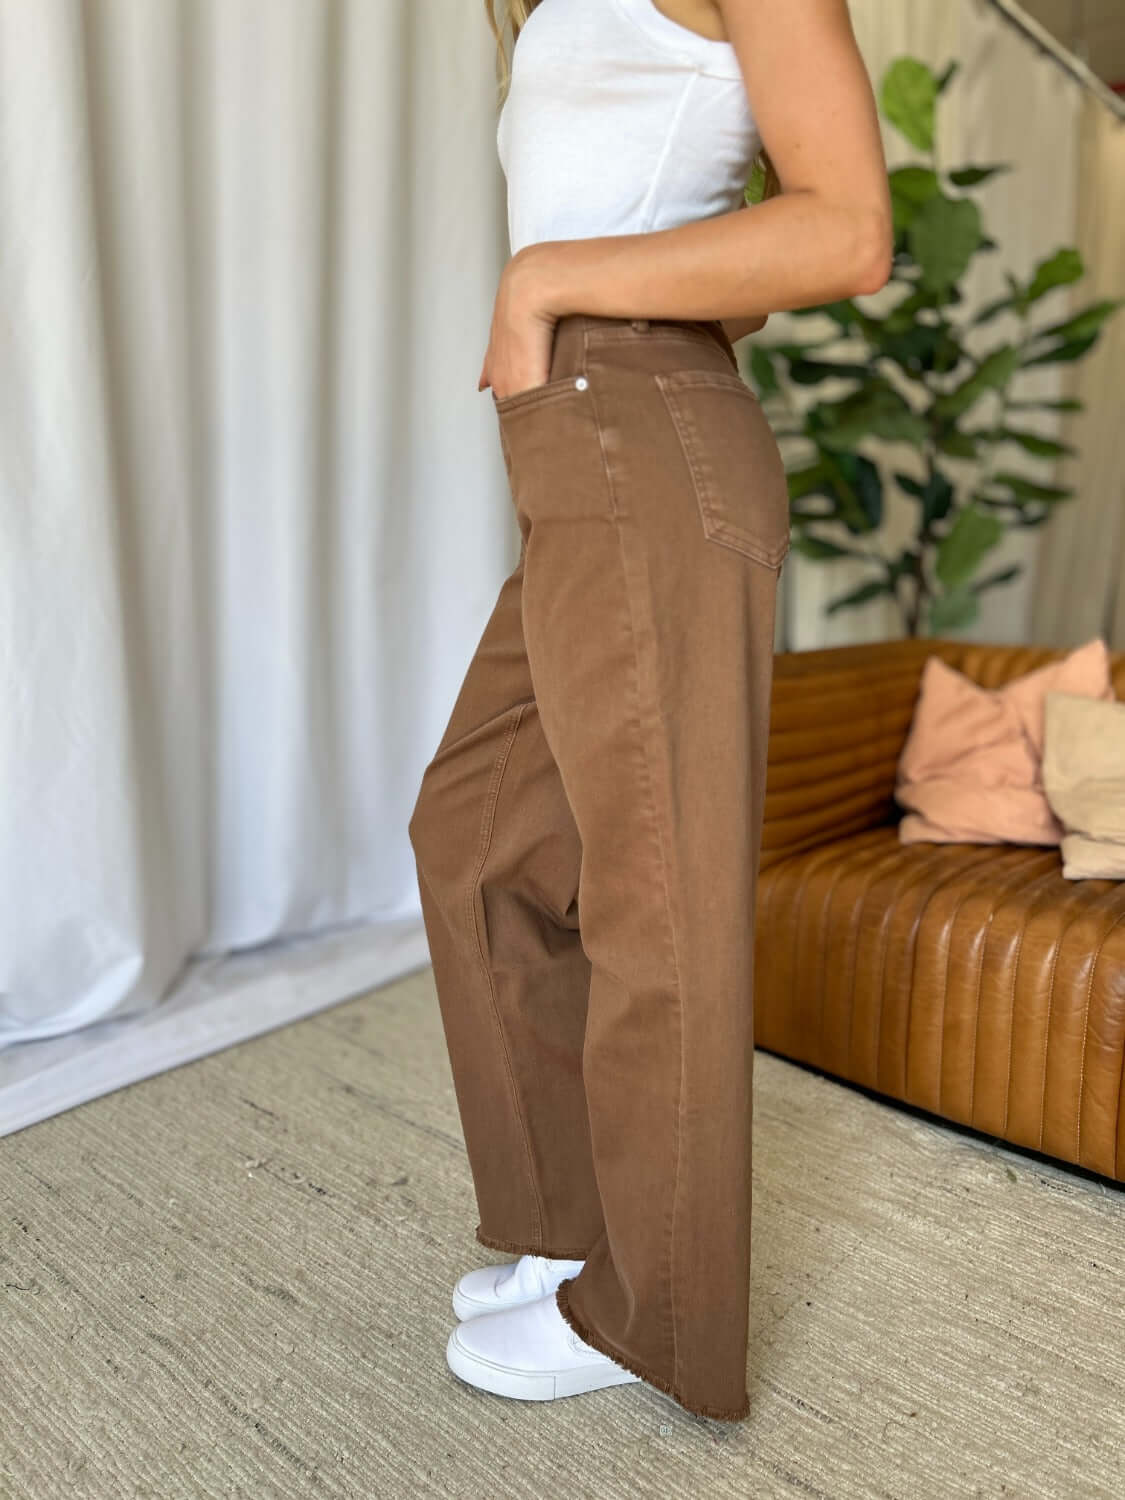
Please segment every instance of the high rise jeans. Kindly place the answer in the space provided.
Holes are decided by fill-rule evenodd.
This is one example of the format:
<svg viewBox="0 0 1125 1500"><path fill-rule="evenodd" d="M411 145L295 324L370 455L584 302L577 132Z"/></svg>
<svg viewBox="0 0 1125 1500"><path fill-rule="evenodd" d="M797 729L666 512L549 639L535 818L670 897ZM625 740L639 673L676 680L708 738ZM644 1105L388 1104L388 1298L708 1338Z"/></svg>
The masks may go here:
<svg viewBox="0 0 1125 1500"><path fill-rule="evenodd" d="M556 1293L560 1312L583 1339L695 1413L731 1421L746 1418L750 1251L755 898L766 763L777 581L789 546L789 496L776 440L718 321L631 319L573 314L556 325L548 380L493 401L521 542L519 563L503 584L420 790L409 826L439 1003L480 1218L476 1238L491 1248L586 1262Z"/></svg>

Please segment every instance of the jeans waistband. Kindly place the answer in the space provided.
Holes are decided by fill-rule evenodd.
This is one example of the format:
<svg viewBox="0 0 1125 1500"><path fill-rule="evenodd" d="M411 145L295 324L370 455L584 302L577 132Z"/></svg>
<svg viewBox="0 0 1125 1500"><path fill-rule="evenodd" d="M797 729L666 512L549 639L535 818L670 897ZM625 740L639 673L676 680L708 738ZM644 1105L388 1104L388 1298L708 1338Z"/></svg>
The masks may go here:
<svg viewBox="0 0 1125 1500"><path fill-rule="evenodd" d="M713 342L721 349L734 369L738 370L737 357L719 319L706 320L662 317L656 318L642 317L634 318L573 313L562 316L555 325L555 349L576 351L585 346L587 333L596 334L599 340L641 340L671 335L697 337Z"/></svg>

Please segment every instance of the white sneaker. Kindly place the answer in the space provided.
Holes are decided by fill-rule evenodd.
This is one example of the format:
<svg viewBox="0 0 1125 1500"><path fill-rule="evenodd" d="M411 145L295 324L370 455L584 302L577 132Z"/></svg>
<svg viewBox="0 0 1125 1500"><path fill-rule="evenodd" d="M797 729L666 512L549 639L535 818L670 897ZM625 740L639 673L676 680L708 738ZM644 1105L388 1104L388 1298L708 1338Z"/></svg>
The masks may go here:
<svg viewBox="0 0 1125 1500"><path fill-rule="evenodd" d="M452 1304L457 1317L462 1320L520 1305L555 1291L563 1279L576 1276L584 1264L584 1260L564 1260L524 1254L517 1261L485 1267L468 1272L459 1280L453 1294Z"/></svg>
<svg viewBox="0 0 1125 1500"><path fill-rule="evenodd" d="M450 1370L462 1380L495 1394L529 1400L552 1400L609 1386L640 1381L638 1376L585 1343L563 1318L553 1291L534 1300L459 1323L449 1337L446 1353Z"/></svg>

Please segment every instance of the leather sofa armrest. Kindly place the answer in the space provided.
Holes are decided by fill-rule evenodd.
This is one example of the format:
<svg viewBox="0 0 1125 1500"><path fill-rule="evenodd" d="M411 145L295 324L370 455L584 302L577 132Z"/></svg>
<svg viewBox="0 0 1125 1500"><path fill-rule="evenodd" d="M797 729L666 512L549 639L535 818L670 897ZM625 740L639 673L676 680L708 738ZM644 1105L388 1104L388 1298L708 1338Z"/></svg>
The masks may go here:
<svg viewBox="0 0 1125 1500"><path fill-rule="evenodd" d="M780 653L774 659L767 774L760 868L826 842L898 820L893 794L897 763L913 713L924 660L938 645L934 640L903 639Z"/></svg>
<svg viewBox="0 0 1125 1500"><path fill-rule="evenodd" d="M1071 648L974 642L944 638L903 638L886 641L781 653L775 655L760 868L826 842L899 821L901 811L894 798L897 765L913 715L925 659L938 653L952 666L984 686L993 687L1065 655ZM1110 653L1116 694L1125 700L1125 650Z"/></svg>

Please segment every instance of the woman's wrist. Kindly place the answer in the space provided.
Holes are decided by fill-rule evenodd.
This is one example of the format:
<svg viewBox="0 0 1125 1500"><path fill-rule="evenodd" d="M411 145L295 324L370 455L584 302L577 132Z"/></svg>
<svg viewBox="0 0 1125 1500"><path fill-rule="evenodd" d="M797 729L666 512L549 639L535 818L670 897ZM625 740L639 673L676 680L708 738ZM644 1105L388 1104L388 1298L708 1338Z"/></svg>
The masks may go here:
<svg viewBox="0 0 1125 1500"><path fill-rule="evenodd" d="M523 247L508 262L504 270L505 295L508 306L520 314L551 322L580 309L582 300L574 274L582 253L580 241L541 241ZM765 326L768 314L725 317L719 320L731 344ZM638 310L633 316L647 315Z"/></svg>
<svg viewBox="0 0 1125 1500"><path fill-rule="evenodd" d="M508 260L503 272L509 304L527 315L547 320L555 320L576 309L566 306L562 270L563 256L557 252L563 242L543 241L524 246Z"/></svg>

